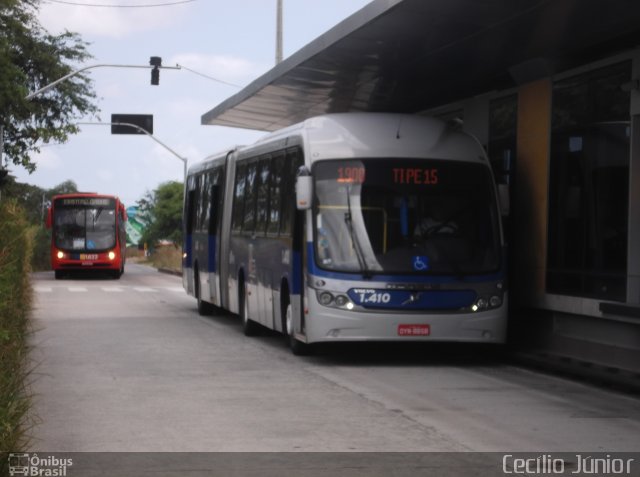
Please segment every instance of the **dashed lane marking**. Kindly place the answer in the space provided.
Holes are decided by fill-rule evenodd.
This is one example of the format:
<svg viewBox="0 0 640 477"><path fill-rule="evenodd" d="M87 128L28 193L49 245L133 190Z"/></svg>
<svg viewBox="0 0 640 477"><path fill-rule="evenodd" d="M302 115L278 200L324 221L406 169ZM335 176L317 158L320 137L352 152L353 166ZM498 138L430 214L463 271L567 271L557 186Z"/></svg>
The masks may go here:
<svg viewBox="0 0 640 477"><path fill-rule="evenodd" d="M176 292L176 293L180 292L180 293L185 291L186 290L182 287L165 287L164 289L171 292Z"/></svg>
<svg viewBox="0 0 640 477"><path fill-rule="evenodd" d="M133 287L133 289L139 292L144 293L157 293L157 290L149 287Z"/></svg>
<svg viewBox="0 0 640 477"><path fill-rule="evenodd" d="M120 293L124 291L124 289L120 287L101 287L101 290L106 292L109 293Z"/></svg>
<svg viewBox="0 0 640 477"><path fill-rule="evenodd" d="M185 293L184 287L128 287L124 286L96 287L61 286L59 285L54 287L40 286L34 286L33 289L35 293L49 293L65 291L73 293L84 293L90 290L100 290L107 293L122 293L126 291L133 290L139 293L161 293L165 292L178 293Z"/></svg>

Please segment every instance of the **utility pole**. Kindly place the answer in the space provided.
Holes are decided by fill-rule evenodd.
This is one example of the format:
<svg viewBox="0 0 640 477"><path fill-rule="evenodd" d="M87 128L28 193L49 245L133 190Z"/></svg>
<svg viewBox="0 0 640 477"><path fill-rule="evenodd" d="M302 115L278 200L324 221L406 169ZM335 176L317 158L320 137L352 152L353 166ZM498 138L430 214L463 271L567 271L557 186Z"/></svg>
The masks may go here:
<svg viewBox="0 0 640 477"><path fill-rule="evenodd" d="M283 25L282 18L283 0L277 0L276 29L276 51L275 60L277 65L282 61L283 57L283 52L282 54L283 46Z"/></svg>

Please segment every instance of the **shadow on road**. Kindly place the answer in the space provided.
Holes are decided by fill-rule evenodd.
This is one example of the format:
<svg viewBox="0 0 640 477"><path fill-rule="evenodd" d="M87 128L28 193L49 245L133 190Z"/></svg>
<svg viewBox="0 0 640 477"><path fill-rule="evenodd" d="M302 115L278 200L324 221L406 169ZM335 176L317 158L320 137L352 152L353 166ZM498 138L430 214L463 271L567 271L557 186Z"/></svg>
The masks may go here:
<svg viewBox="0 0 640 477"><path fill-rule="evenodd" d="M509 360L508 354L503 346L470 343L422 342L408 342L355 342L314 344L310 355L297 358L307 362L325 365L354 366L482 366L497 366L507 364ZM270 347L276 352L279 348L284 352L288 352L285 337L281 334L263 327L259 336L244 339L251 340L259 340L261 345ZM214 321L217 325L236 329L238 333L242 334L240 318L232 313L221 312L205 318Z"/></svg>

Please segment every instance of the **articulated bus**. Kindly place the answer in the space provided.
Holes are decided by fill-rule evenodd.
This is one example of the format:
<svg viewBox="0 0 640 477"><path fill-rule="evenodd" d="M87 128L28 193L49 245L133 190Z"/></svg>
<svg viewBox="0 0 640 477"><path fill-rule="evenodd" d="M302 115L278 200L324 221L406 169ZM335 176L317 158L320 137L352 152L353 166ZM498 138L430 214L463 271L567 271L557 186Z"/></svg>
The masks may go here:
<svg viewBox="0 0 640 477"><path fill-rule="evenodd" d="M125 208L117 197L92 193L80 193L54 196L47 217L47 227L52 229L51 262L56 279L60 279L68 272L83 270L103 271L109 273L115 278L119 278L124 273L126 244L125 222L127 218Z"/></svg>
<svg viewBox="0 0 640 477"><path fill-rule="evenodd" d="M505 342L507 300L505 250L500 217L498 193L484 149L476 139L460 130L459 125L421 116L374 113L345 113L315 117L267 136L255 144L214 155L190 168L186 186L184 216L183 285L189 294L195 296L201 315L221 309L240 315L245 335L255 334L260 325L284 333L294 354L304 353L312 343L348 341L445 341L497 343Z"/></svg>

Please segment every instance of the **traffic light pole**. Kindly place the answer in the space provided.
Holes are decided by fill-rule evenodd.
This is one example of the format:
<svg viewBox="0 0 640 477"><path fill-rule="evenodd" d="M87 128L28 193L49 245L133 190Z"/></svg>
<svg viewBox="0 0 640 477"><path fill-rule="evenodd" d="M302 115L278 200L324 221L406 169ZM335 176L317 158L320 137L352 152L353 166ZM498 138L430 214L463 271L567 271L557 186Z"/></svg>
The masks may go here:
<svg viewBox="0 0 640 477"><path fill-rule="evenodd" d="M108 123L100 122L81 122L77 125L89 125L118 126L122 126L129 127L133 128L146 135L152 139L172 154L183 162L183 170L184 184L186 188L187 166L188 161L187 158L181 156L176 152L168 146L162 142L149 132L143 128L135 124L123 122L112 122Z"/></svg>
<svg viewBox="0 0 640 477"><path fill-rule="evenodd" d="M178 65L174 67L160 66L156 64L144 65L134 65L112 64L97 64L81 68L70 73L60 78L32 93L31 93L25 97L26 100L30 100L39 95L51 89L60 83L82 72L90 69L102 67L119 68L128 68L149 69L157 71L160 69L169 69L178 70L182 68Z"/></svg>

